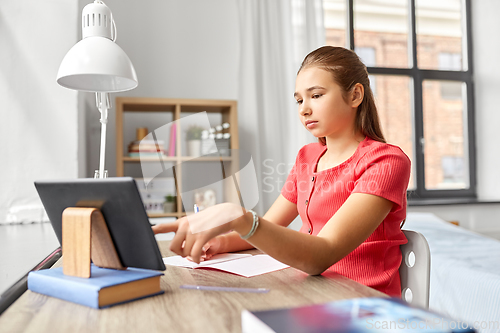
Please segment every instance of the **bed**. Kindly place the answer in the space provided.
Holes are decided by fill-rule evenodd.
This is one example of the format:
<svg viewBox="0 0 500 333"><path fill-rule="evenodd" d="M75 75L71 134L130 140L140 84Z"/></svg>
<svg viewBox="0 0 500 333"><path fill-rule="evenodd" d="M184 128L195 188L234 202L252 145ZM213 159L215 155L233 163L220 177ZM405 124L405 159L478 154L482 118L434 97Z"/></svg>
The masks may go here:
<svg viewBox="0 0 500 333"><path fill-rule="evenodd" d="M468 230L451 224L430 213L409 213L403 229L418 231L424 235L428 241L431 253L431 267L429 308L450 317L475 325L479 332L500 332L500 241L477 234Z"/></svg>

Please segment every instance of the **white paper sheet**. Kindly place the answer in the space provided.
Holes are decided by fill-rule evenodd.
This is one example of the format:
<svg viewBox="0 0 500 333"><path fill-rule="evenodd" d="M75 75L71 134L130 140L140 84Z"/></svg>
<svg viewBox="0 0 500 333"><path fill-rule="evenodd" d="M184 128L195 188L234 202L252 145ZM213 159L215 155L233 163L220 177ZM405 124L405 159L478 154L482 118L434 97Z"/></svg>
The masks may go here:
<svg viewBox="0 0 500 333"><path fill-rule="evenodd" d="M270 255L260 254L262 255L257 255L227 262L223 262L208 266L209 267L221 270L246 277L250 277L259 275L283 269L290 267L282 263L269 256Z"/></svg>
<svg viewBox="0 0 500 333"><path fill-rule="evenodd" d="M249 254L221 254L215 256L209 260L197 264L179 256L163 258L164 263L167 265L172 265L180 267L193 268L211 268L235 274L246 277L251 277L279 270L290 267L265 254L255 255L253 256Z"/></svg>
<svg viewBox="0 0 500 333"><path fill-rule="evenodd" d="M253 256L249 254L223 253L225 254L219 254L215 255L211 258L209 260L203 261L198 264L194 262L180 256L174 256L163 258L164 265L169 265L188 268L197 268L210 266L214 264L232 260L239 259Z"/></svg>

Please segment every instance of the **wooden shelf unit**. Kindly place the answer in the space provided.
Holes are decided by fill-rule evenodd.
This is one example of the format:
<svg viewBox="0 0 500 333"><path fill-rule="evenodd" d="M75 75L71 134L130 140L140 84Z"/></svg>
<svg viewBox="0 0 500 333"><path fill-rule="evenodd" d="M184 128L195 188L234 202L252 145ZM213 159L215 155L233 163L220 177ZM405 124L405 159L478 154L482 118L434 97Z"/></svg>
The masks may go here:
<svg viewBox="0 0 500 333"><path fill-rule="evenodd" d="M124 144L124 113L129 112L168 113L172 115L173 121L181 119L183 114L200 112L215 113L220 114L222 119L222 123L226 122L230 124L229 132L230 134L230 149L239 149L238 127L237 116L237 102L233 100L182 99L127 97L116 97L116 177L126 176L125 171L125 164L130 163L140 163L141 159L128 156ZM193 159L194 157L182 156L182 144L184 129L177 127L176 136L176 152L175 156L163 156L162 161L177 164ZM177 211L172 213L154 214L149 214L150 217L181 217L187 214L182 211L182 201L179 194L182 189L182 175L179 171L176 178L177 188ZM233 160L233 156L221 156L220 158L216 157L197 157L196 162L211 162L226 161L231 162L233 168L237 167L237 161ZM151 162L157 162L158 158L151 158ZM135 127L143 127L140 123ZM149 133L155 129L148 129ZM167 148L169 142L165 142ZM159 127L165 124L158 124ZM142 161L148 161L147 159L143 159ZM214 126L219 124L210 124Z"/></svg>

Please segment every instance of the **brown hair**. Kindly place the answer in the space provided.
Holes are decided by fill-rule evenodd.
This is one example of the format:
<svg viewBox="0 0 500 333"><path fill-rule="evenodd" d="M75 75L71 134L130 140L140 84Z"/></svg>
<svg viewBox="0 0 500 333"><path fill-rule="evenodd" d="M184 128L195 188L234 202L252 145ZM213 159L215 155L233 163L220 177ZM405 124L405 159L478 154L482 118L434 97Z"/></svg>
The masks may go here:
<svg viewBox="0 0 500 333"><path fill-rule="evenodd" d="M355 122L355 130L372 139L381 142L386 142L382 132L377 110L369 81L368 74L366 67L361 61L355 52L345 48L330 46L324 46L313 51L306 56L297 74L303 69L310 67L318 67L332 73L334 81L343 89L343 98L347 103L347 95L353 88L358 83L362 84L364 89L364 96L362 102L358 107ZM324 146L326 143L326 138L322 137L318 139Z"/></svg>

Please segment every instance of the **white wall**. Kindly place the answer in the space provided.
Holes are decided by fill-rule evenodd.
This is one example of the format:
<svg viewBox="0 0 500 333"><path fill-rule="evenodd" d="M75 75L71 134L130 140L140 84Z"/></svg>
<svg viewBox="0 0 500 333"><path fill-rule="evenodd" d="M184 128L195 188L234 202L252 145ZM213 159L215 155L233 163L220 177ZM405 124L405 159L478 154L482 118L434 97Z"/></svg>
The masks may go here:
<svg viewBox="0 0 500 333"><path fill-rule="evenodd" d="M500 103L498 98L500 90L500 39L494 37L500 29L500 21L498 17L500 13L500 2L495 0L473 0L472 5L474 64L476 129L478 195L481 200L500 200L500 147L498 140L500 121Z"/></svg>
<svg viewBox="0 0 500 333"><path fill-rule="evenodd" d="M137 88L128 92L112 95L112 100L119 96L208 99L237 99L238 52L239 46L238 13L235 0L220 0L216 1L196 0L185 1L179 0L159 0L129 1L109 0L105 3L111 10L115 19L118 33L117 44L121 46L131 59L137 72L139 83ZM100 129L99 116L92 94L88 93L86 97L88 151L87 175L91 176L99 164ZM115 175L116 166L115 137L115 114L114 109L110 111L107 140L106 166L111 176ZM80 1L80 9L90 1ZM158 127L165 125L159 122Z"/></svg>
<svg viewBox="0 0 500 333"><path fill-rule="evenodd" d="M31 0L2 0L0 7L0 223L8 222L40 220L43 210L33 184L34 180L52 178L76 178L78 174L78 150L77 93L58 86L55 81L58 68L64 54L76 42L77 28L75 21L77 14L77 4L66 0L39 1Z"/></svg>

